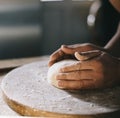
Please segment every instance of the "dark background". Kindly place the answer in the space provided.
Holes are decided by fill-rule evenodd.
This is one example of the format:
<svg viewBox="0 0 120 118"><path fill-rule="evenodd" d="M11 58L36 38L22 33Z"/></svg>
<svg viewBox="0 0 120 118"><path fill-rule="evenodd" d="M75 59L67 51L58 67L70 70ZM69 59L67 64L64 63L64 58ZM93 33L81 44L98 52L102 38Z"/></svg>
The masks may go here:
<svg viewBox="0 0 120 118"><path fill-rule="evenodd" d="M104 46L114 34L116 30L119 20L119 14L111 5L108 1L109 0L96 0L90 1L86 0L82 1L76 1L68 0L49 2L42 2L39 0L0 0L0 59L16 58L36 56L47 55L51 54L54 51L58 48L59 48L61 44L72 44L90 42L94 43L101 46ZM87 22L87 17L91 14L90 10L94 3L98 4L99 8L96 11L94 25L90 26Z"/></svg>

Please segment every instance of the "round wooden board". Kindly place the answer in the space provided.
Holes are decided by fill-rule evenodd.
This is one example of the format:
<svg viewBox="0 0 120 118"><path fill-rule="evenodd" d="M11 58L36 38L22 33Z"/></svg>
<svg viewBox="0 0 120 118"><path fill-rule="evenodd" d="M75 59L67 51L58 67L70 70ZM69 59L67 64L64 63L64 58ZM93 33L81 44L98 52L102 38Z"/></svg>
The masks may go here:
<svg viewBox="0 0 120 118"><path fill-rule="evenodd" d="M110 89L99 90L95 90L77 91L78 92L72 91L62 90L55 87L51 85L47 82L47 73L48 69L47 64L47 60L43 60L45 61L36 62L20 67L16 69L15 69L6 75L2 82L1 88L2 88L4 98L8 105L17 112L21 114L21 115L32 116L39 116L46 117L44 116L55 117L59 117L78 118L76 117L83 118L91 118L94 116L98 115L103 115L105 114L114 112L119 110L120 106L120 87L118 87Z"/></svg>

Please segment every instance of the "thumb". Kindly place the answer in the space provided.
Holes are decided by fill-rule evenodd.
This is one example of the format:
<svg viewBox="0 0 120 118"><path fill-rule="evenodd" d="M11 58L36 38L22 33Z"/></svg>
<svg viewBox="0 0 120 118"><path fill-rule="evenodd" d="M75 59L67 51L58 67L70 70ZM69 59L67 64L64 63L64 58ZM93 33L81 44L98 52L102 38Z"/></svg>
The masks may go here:
<svg viewBox="0 0 120 118"><path fill-rule="evenodd" d="M76 58L77 59L81 61L83 61L91 59L98 56L102 54L102 51L98 50L94 50L90 51L82 52L78 53L80 52L75 52L75 54L74 54Z"/></svg>

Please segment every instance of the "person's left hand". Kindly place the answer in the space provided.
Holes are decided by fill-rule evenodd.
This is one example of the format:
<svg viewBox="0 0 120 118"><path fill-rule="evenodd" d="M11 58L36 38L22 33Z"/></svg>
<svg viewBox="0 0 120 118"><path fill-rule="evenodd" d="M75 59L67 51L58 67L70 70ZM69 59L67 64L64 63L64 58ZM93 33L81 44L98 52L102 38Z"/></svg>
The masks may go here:
<svg viewBox="0 0 120 118"><path fill-rule="evenodd" d="M107 53L101 51L101 54L98 56L85 61L78 61L76 64L63 67L60 69L59 73L56 77L56 78L58 81L58 86L59 86L65 89L93 89L102 88L111 87L115 85L120 84L120 76L119 71L120 73L120 68L119 66L120 62L117 58L113 57ZM79 60L81 60L81 57L77 54L76 53L76 58ZM92 51L91 52L92 54Z"/></svg>

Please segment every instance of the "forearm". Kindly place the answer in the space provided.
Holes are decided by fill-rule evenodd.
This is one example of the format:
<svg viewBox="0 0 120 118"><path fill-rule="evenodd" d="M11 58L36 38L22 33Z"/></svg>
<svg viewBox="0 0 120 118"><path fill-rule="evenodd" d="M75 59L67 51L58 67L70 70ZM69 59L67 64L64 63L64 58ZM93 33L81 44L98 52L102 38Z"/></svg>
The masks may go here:
<svg viewBox="0 0 120 118"><path fill-rule="evenodd" d="M105 46L104 48L112 55L116 57L120 58L120 51L119 53L120 47L120 22L118 28L118 29L116 33L112 38Z"/></svg>

